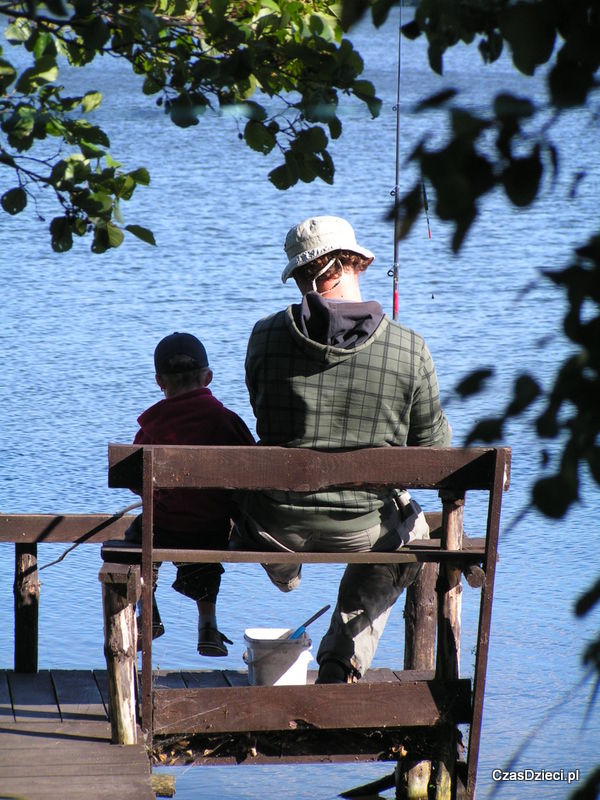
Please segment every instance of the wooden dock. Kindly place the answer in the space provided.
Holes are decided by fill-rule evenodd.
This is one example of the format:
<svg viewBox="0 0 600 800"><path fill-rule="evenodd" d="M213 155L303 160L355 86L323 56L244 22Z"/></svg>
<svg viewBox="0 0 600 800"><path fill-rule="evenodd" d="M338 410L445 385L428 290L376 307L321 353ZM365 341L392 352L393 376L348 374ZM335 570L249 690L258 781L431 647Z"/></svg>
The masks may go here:
<svg viewBox="0 0 600 800"><path fill-rule="evenodd" d="M1 670L0 675L0 797L33 800L112 800L119 797L134 797L138 800L155 800L151 784L151 765L144 744L123 746L111 744L111 731L107 713L107 671L63 670L45 670L32 674Z"/></svg>

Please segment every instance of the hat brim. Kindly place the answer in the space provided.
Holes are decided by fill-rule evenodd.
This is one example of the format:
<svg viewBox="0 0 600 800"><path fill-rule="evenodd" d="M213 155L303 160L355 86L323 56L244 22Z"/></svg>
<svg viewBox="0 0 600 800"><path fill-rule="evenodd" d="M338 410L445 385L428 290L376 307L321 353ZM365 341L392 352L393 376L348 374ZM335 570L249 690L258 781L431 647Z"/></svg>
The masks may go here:
<svg viewBox="0 0 600 800"><path fill-rule="evenodd" d="M361 246L356 244L351 247L346 247L337 245L312 249L303 252L289 261L282 274L281 279L284 284L295 270L299 267L309 263L319 257L338 250L345 250L356 253L368 259L373 260L375 256L370 250Z"/></svg>

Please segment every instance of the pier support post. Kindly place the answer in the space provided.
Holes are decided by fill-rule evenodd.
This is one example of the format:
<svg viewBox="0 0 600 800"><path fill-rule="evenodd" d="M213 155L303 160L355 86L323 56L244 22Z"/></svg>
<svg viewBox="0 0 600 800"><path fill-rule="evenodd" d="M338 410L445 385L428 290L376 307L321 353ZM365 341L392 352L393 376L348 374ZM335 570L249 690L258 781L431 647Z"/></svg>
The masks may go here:
<svg viewBox="0 0 600 800"><path fill-rule="evenodd" d="M424 563L418 577L407 590L404 614L405 622L405 637L404 670L430 671L435 669L435 646L437 622L437 607L436 584L438 573L437 563ZM431 760L412 758L409 752L406 757L399 762L396 774L396 797L410 800L426 800L431 776Z"/></svg>
<svg viewBox="0 0 600 800"><path fill-rule="evenodd" d="M438 643L436 667L436 677L442 679L457 679L460 675L460 644L462 597L461 568L448 563L440 564L438 584ZM442 519L441 547L448 550L462 550L463 530L464 495L458 495L440 490L443 508ZM449 731L448 736L443 746L436 774L436 800L450 800L455 779L455 765L457 757L458 730L454 728Z"/></svg>
<svg viewBox="0 0 600 800"><path fill-rule="evenodd" d="M15 672L36 673L38 669L38 630L40 587L37 565L37 543L16 543L15 548L14 616L15 627L14 632L14 666Z"/></svg>
<svg viewBox="0 0 600 800"><path fill-rule="evenodd" d="M135 744L137 740L137 701L136 680L137 626L135 616L135 606L139 598L141 585L139 566L134 565L105 563L100 571L99 578L102 584L104 623L104 649L107 665L112 743Z"/></svg>

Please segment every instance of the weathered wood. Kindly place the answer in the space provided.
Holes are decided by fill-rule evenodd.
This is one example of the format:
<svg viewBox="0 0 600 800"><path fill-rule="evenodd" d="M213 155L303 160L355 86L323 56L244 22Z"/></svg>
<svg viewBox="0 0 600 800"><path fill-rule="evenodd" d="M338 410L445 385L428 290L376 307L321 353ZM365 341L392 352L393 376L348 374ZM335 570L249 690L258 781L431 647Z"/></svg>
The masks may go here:
<svg viewBox="0 0 600 800"><path fill-rule="evenodd" d="M154 488L176 488L193 487L261 490L274 489L310 492L332 487L354 486L422 488L458 490L489 488L494 461L494 448L456 448L386 447L344 451L320 451L302 448L234 446L145 446L109 444L109 486L116 488L138 488L142 483L142 453L153 450Z"/></svg>
<svg viewBox="0 0 600 800"><path fill-rule="evenodd" d="M149 760L143 744L121 748L110 743L110 725L106 715L90 718L77 714L70 719L70 710L88 708L94 689L86 671L42 670L36 674L28 674L0 671L0 700L14 701L17 720L12 712L2 717L0 728L0 796L5 797L26 797L32 800L90 800L112 800L119 797L134 797L138 800L153 800L154 795L151 790ZM7 692L10 680L11 693Z"/></svg>
<svg viewBox="0 0 600 800"><path fill-rule="evenodd" d="M511 451L507 448L499 448L496 452L488 512L485 569L486 580L481 595L475 666L473 681L473 714L469 734L469 746L467 758L467 781L466 792L469 799L474 798L481 731L492 609L495 574L503 489L507 487L510 470Z"/></svg>
<svg viewBox="0 0 600 800"><path fill-rule="evenodd" d="M107 666L110 704L111 730L112 741L117 744L133 744L137 743L136 718L136 655L137 629L135 617L135 609L127 595L126 585L120 588L118 584L109 582L102 582L102 589L104 620L104 649Z"/></svg>
<svg viewBox="0 0 600 800"><path fill-rule="evenodd" d="M141 594L141 578L139 566L135 564L121 563L112 563L106 562L101 568L99 574L99 581L108 586L113 586L118 593L122 594L125 600L131 604L135 605L139 599Z"/></svg>
<svg viewBox="0 0 600 800"><path fill-rule="evenodd" d="M14 718L16 723L31 722L53 723L62 721L56 704L54 690L49 670L41 670L37 674L15 673L7 673L8 681L13 703Z"/></svg>
<svg viewBox="0 0 600 800"><path fill-rule="evenodd" d="M152 747L152 654L153 592L152 580L153 554L154 475L154 453L152 448L144 450L142 465L143 506L144 510L142 521L142 659L141 698L142 713L141 724L146 734L149 747Z"/></svg>
<svg viewBox="0 0 600 800"><path fill-rule="evenodd" d="M151 783L152 789L156 796L157 797L173 797L175 794L175 778L171 775L153 773L151 776Z"/></svg>
<svg viewBox="0 0 600 800"><path fill-rule="evenodd" d="M239 688L161 689L154 690L154 731L156 735L189 733L288 730L295 728L362 728L434 726L448 720L457 723L470 721L470 680L443 683L432 681L397 683L360 682L354 685L250 686Z"/></svg>
<svg viewBox="0 0 600 800"><path fill-rule="evenodd" d="M70 720L76 721L95 720L106 720L106 712L97 683L91 670L55 670L51 673L56 695L57 704L63 721Z"/></svg>
<svg viewBox="0 0 600 800"><path fill-rule="evenodd" d="M478 564L485 558L485 538L470 538L460 553L451 553L440 549L440 539L425 540L408 544L399 551L389 552L323 552L245 551L233 550L229 551L174 548L153 548L153 560L158 562L169 561L185 561L191 563L279 563L287 564L296 563L420 563L448 561L458 565ZM109 542L102 547L101 553L104 561L114 563L140 563L142 548L134 545Z"/></svg>
<svg viewBox="0 0 600 800"><path fill-rule="evenodd" d="M438 569L436 563L425 563L414 583L408 588L405 607L405 640L404 669L409 670L435 670L435 646L437 623L437 605L436 584L438 576ZM411 800L426 800L431 773L431 760L416 757L408 751L405 757L399 760L396 772L396 782L397 798L407 797Z"/></svg>
<svg viewBox="0 0 600 800"><path fill-rule="evenodd" d="M435 666L435 646L437 622L437 606L436 583L438 575L437 564L425 562L418 577L407 590L404 615L405 623L405 636L404 669L409 670L433 670Z"/></svg>
<svg viewBox="0 0 600 800"><path fill-rule="evenodd" d="M289 725L304 731L306 710L302 692L320 691L319 700L331 692L341 692L329 699L328 707L342 716L332 729L347 729L358 708L362 714L363 702L344 708L342 700L356 687L338 686L270 687L246 687L239 675L226 676L231 688L159 689L152 693L151 588L151 568L153 561L172 560L195 562L240 561L267 563L334 562L393 563L440 563L438 648L436 686L442 677L459 675L461 571L474 586L482 583L481 563L489 573L490 543L451 542L453 527L462 534L462 508L459 521L453 499L463 497L467 488L490 491L490 507L500 508L499 494L508 487L510 456L508 449L474 448L467 450L443 448L382 448L332 453L302 449L110 445L109 450L109 486L142 488L145 507L142 552L143 617L142 680L142 725L151 738L153 733L169 733L169 725L180 726L178 719L194 717L179 733L191 734L190 726L201 721L197 736L220 730L222 709L229 709L228 716L241 720L233 732L243 736L254 730L250 722L252 706L259 718L277 725L277 713L282 713L281 704L260 703L282 688L284 697L298 702L280 735L289 732ZM333 487L377 487L431 488L445 494L441 541L404 548L399 554L353 554L348 560L341 554L246 553L214 551L152 550L152 513L155 488L228 488L232 489L314 491ZM443 732L438 771L438 799L448 797L456 755L456 719L450 714L440 716L431 729ZM240 693L264 689L268 693L245 707L249 696ZM103 558L117 557L117 549L107 544L103 549ZM494 529L494 514L488 513L487 540ZM476 755L468 764L469 775L475 775ZM475 732L471 726L470 744L480 736L480 726ZM123 558L140 558L138 553L120 551ZM227 704L233 699L244 701L232 711ZM376 705L394 708L394 700L381 702L381 697ZM361 692L372 687L367 679L359 683ZM162 728L153 729L153 709L155 724L165 714ZM498 468L498 453L502 453L502 473ZM485 672L485 667L479 670L480 685ZM489 595L486 581L482 595ZM385 693L375 683L377 693ZM467 721L474 719L470 709ZM220 698L216 693L229 693Z"/></svg>
<svg viewBox="0 0 600 800"><path fill-rule="evenodd" d="M0 672L0 725L14 722L14 714L12 708L12 702L10 694L6 672Z"/></svg>
<svg viewBox="0 0 600 800"><path fill-rule="evenodd" d="M136 515L119 516L103 514L71 514L65 515L43 514L1 514L0 519L0 542L14 542L19 544L34 543L84 542L91 543L99 543L111 539L121 539Z"/></svg>
<svg viewBox="0 0 600 800"><path fill-rule="evenodd" d="M18 543L15 547L14 617L14 663L15 671L29 673L37 673L38 665L38 624L40 589L37 566L37 545Z"/></svg>
<svg viewBox="0 0 600 800"><path fill-rule="evenodd" d="M438 586L438 643L436 669L436 674L439 679L458 679L460 672L460 645L462 594L461 571L456 565L440 563ZM442 537L441 546L450 551L461 550L463 535L464 496L457 496L448 492L441 492L443 507ZM454 778L454 771L457 754L457 730L449 727L448 737L443 749L441 759L438 763L436 773L436 800L450 800Z"/></svg>

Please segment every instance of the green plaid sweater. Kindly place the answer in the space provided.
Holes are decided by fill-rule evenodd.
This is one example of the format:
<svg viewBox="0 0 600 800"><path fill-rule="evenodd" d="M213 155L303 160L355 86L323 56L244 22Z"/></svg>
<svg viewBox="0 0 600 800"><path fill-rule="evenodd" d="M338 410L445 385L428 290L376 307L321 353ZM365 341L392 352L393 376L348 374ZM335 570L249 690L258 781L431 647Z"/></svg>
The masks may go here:
<svg viewBox="0 0 600 800"><path fill-rule="evenodd" d="M436 373L431 355L422 337L384 316L374 333L362 344L347 349L321 344L304 336L298 328L290 307L260 321L255 325L249 341L246 360L246 379L261 444L324 449L383 446L446 446L450 444L451 430L440 405ZM248 500L248 511L267 531L300 530L358 531L376 524L389 492L338 490L314 493L272 492L252 495Z"/></svg>

